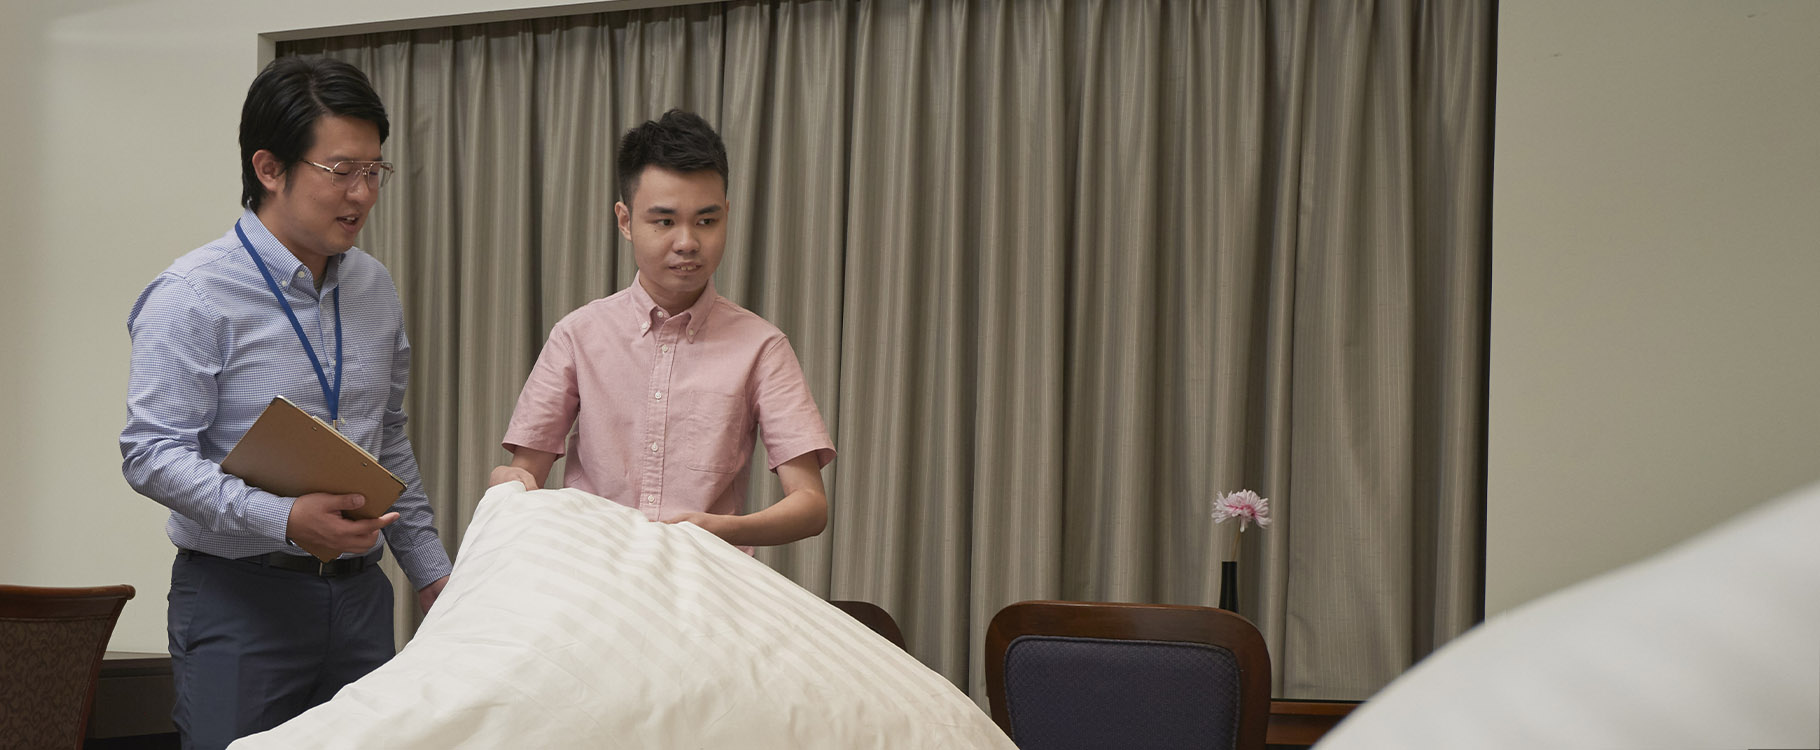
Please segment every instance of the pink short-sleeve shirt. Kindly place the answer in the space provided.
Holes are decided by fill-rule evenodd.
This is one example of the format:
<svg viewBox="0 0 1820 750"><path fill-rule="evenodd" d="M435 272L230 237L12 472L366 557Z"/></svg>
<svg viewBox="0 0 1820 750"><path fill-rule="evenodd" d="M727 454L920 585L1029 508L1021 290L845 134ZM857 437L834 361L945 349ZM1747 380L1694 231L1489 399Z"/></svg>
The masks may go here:
<svg viewBox="0 0 1820 750"><path fill-rule="evenodd" d="M756 430L763 433L771 470L791 459L814 452L821 467L833 460L835 452L792 347L778 327L718 295L711 283L693 307L672 317L663 311L635 279L626 289L575 310L557 323L521 393L502 445L509 451L516 446L567 455L563 484L636 508L655 521L694 511L736 515L743 509Z"/></svg>

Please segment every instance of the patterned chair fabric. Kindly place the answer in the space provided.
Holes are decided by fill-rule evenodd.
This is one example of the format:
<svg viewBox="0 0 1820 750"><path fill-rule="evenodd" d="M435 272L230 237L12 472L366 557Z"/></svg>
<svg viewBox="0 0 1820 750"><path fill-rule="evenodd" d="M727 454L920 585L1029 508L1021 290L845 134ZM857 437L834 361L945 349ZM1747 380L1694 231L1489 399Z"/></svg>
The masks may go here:
<svg viewBox="0 0 1820 750"><path fill-rule="evenodd" d="M125 601L134 595L131 586L65 589L0 585L0 746L27 748L82 748L95 685L107 643Z"/></svg>

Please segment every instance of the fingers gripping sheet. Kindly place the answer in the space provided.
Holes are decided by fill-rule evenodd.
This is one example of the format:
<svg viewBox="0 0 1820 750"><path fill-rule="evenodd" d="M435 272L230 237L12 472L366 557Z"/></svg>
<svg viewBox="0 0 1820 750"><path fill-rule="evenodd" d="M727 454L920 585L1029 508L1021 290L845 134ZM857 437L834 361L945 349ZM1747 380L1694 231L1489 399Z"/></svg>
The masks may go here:
<svg viewBox="0 0 1820 750"><path fill-rule="evenodd" d="M332 700L275 729L235 742L236 750L312 747L435 748L1014 748L985 713L949 682L853 619L754 559L693 525L653 524L633 509L575 490L526 491L516 482L493 487L482 500L461 548L451 580L412 641L390 662L340 691Z"/></svg>

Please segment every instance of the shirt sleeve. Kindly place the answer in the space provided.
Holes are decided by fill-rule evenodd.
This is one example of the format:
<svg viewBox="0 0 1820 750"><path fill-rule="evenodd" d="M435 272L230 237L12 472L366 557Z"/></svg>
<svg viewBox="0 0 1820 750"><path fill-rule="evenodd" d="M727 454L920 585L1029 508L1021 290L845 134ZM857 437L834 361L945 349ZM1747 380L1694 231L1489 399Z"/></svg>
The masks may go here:
<svg viewBox="0 0 1820 750"><path fill-rule="evenodd" d="M787 338L781 336L760 355L752 395L758 421L772 472L787 461L812 452L816 454L819 467L824 467L835 459L835 451L818 409L809 390L798 359Z"/></svg>
<svg viewBox="0 0 1820 750"><path fill-rule="evenodd" d="M398 329L392 361L390 389L382 422L379 462L407 485L391 509L401 515L398 521L385 528L383 532L401 567L417 590L450 573L452 564L433 523L433 516L411 442L405 430L407 416L404 410L405 394L409 379L411 347L402 326Z"/></svg>
<svg viewBox="0 0 1820 750"><path fill-rule="evenodd" d="M217 376L221 373L226 320L185 278L165 273L143 290L129 317L128 329L132 344L128 390L128 419L120 437L124 478L137 491L214 532L260 536L283 542L293 500L252 488L200 453L200 436L215 422L218 403Z"/></svg>
<svg viewBox="0 0 1820 750"><path fill-rule="evenodd" d="M565 450L564 442L573 426L579 408L579 388L576 377L575 347L567 326L559 322L552 332L524 385L501 445L508 451L520 447L562 455Z"/></svg>

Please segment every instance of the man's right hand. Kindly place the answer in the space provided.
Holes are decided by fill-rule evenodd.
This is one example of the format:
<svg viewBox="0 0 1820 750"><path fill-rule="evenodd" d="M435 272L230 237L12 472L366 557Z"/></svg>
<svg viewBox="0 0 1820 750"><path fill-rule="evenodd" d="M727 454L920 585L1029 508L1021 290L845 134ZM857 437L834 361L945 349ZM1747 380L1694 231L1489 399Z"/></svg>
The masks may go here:
<svg viewBox="0 0 1820 750"><path fill-rule="evenodd" d="M491 472L489 480L489 487L513 481L521 481L527 490L536 490L540 488L534 476L527 470L519 467L508 465L502 465L494 468Z"/></svg>
<svg viewBox="0 0 1820 750"><path fill-rule="evenodd" d="M398 512L387 513L375 519L351 519L342 515L344 511L357 509L364 505L364 497L356 494L311 493L298 497L292 506L287 523L286 534L288 538L303 545L313 547L325 547L335 552L358 554L364 553L376 543L380 530L399 519Z"/></svg>

